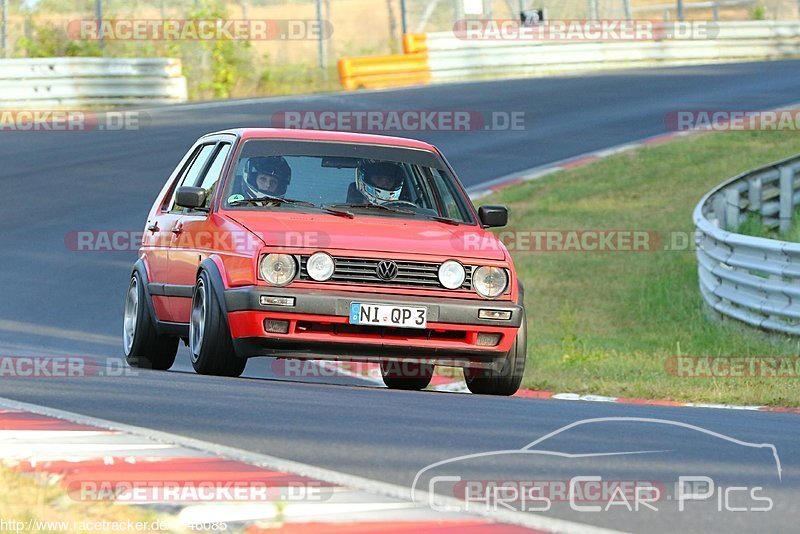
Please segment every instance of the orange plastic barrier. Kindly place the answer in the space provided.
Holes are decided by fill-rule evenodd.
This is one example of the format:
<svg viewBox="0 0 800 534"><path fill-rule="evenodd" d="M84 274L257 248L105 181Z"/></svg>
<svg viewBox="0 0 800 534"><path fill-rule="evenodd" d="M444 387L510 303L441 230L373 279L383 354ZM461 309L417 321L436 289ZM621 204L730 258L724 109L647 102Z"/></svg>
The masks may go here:
<svg viewBox="0 0 800 534"><path fill-rule="evenodd" d="M430 83L431 78L427 51L426 36L422 34L405 34L403 38L404 54L342 58L338 61L338 66L341 83L345 90L370 89L377 89Z"/></svg>
<svg viewBox="0 0 800 534"><path fill-rule="evenodd" d="M427 42L427 34L415 34L409 33L403 35L403 46L405 54L410 54L428 51Z"/></svg>

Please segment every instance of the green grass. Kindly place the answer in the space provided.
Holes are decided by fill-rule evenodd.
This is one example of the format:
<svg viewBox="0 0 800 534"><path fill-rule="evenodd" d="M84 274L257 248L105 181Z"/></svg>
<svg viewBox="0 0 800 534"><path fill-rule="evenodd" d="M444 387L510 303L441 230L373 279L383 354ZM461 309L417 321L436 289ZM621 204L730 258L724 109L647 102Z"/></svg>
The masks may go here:
<svg viewBox="0 0 800 534"><path fill-rule="evenodd" d="M757 237L762 237L792 242L800 242L800 209L796 209L792 215L792 222L788 230L784 233L779 232L778 228L768 228L762 224L760 216L756 213L751 213L747 214L745 221L736 228L736 232L742 234Z"/></svg>
<svg viewBox="0 0 800 534"><path fill-rule="evenodd" d="M694 250L662 250L643 252L546 252L512 251L518 272L525 284L529 326L528 366L523 387L555 391L704 402L800 406L800 379L720 379L675 377L665 370L666 360L673 356L782 356L798 354L798 340L770 338L732 321L721 322L710 318L699 293ZM684 140L619 155L582 167L512 187L481 201L509 205L512 225L504 230L645 230L667 235L671 232L692 233L691 211L703 194L728 177L800 152L800 139L792 132L741 132L698 135Z"/></svg>
<svg viewBox="0 0 800 534"><path fill-rule="evenodd" d="M46 481L43 477L19 474L0 464L0 499L2 514L1 519L14 522L7 529L8 523L0 531L23 532L34 534L57 533L55 532L80 534L99 532L95 524L103 522L109 523L109 532L117 522L118 532L127 532L126 526L128 521L148 527L138 531L142 533L159 533L192 532L165 515L135 506L122 506L106 501L93 502L73 500L55 480ZM167 530L158 530L157 520L167 527Z"/></svg>

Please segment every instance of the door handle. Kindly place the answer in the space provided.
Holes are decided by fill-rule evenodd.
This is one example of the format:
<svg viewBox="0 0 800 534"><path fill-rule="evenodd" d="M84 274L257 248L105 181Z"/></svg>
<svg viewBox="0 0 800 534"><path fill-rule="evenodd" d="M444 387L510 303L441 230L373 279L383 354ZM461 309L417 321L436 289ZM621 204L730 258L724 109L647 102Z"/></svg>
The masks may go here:
<svg viewBox="0 0 800 534"><path fill-rule="evenodd" d="M157 223L156 224L152 224L147 226L147 230L154 233L160 231L160 230Z"/></svg>
<svg viewBox="0 0 800 534"><path fill-rule="evenodd" d="M183 233L183 227L181 226L177 226L179 227L175 227L172 231L172 233L176 235L181 235L179 234Z"/></svg>

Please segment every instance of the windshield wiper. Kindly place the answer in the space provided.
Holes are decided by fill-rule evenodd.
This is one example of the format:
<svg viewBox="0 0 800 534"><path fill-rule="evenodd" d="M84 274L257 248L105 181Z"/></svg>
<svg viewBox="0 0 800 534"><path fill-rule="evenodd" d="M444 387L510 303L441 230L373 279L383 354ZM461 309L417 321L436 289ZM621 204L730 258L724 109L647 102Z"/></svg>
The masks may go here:
<svg viewBox="0 0 800 534"><path fill-rule="evenodd" d="M373 204L331 204L324 207L331 208L350 208L369 209L373 209L404 214L419 215L418 213L411 210L406 210L399 208L391 208L383 205Z"/></svg>
<svg viewBox="0 0 800 534"><path fill-rule="evenodd" d="M324 206L316 206L317 208L322 210L333 215L344 217L351 219L355 219L355 215L349 211L339 210Z"/></svg>
<svg viewBox="0 0 800 534"><path fill-rule="evenodd" d="M324 211L333 215L349 218L351 219L355 217L353 214L347 211L338 210L324 206L319 206L311 202L300 200L290 199L274 196L264 196L255 198L238 199L228 203L232 206L243 204L267 204L271 203L278 204L282 204L297 205L316 209Z"/></svg>
<svg viewBox="0 0 800 534"><path fill-rule="evenodd" d="M439 216L430 216L429 218L435 221L457 226L462 224L461 221L460 221L450 218Z"/></svg>

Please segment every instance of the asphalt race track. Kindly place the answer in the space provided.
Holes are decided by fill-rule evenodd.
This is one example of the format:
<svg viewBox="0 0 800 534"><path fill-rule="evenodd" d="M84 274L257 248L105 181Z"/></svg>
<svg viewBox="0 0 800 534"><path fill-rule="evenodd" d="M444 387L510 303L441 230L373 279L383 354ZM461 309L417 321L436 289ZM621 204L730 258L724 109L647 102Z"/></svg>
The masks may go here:
<svg viewBox="0 0 800 534"><path fill-rule="evenodd" d="M296 110L390 110L445 109L484 112L526 112L525 130L517 131L425 132L404 134L430 141L442 148L468 188L496 177L665 132L664 114L678 109L765 109L800 101L800 61L652 69L601 75L448 85L404 90L234 102L146 110L151 120L138 131L48 132L0 132L0 355L81 355L102 360L121 357L122 302L135 252L75 252L64 246L67 233L82 230L140 231L152 200L186 149L202 133L232 127L269 125L272 113ZM637 417L685 423L744 442L775 445L782 472L770 453L698 431L654 421L601 421L572 428L557 438L557 450L570 453L634 452L638 454L584 458L577 465L561 457L506 454L463 465L457 472L466 479L487 480L527 472L546 481L593 474L619 480L667 481L683 475L707 476L726 486L762 486L775 505L765 513L721 512L717 494L706 503L692 503L681 513L673 499L659 502L659 511L577 513L561 502L547 513L574 521L629 531L730 530L781 531L797 526L800 491L800 415L724 410L654 407L432 393L393 392L351 379L285 380L273 376L269 359L250 360L244 380L194 376L184 348L172 372L138 372L124 377L0 379L0 396L196 438L409 487L417 471L434 462L470 453L517 449L568 424L590 418Z"/></svg>

